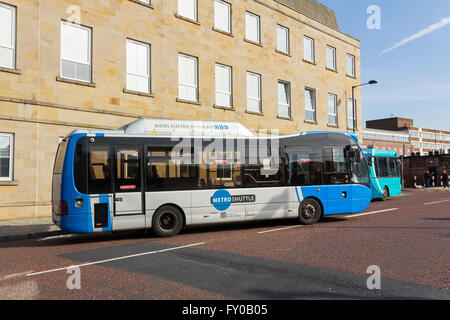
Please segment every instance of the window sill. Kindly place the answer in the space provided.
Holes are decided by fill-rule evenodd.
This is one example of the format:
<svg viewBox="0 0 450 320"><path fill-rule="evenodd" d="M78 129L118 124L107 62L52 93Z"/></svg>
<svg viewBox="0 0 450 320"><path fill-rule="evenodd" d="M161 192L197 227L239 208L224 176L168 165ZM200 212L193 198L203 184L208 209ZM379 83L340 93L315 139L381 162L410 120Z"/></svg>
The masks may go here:
<svg viewBox="0 0 450 320"><path fill-rule="evenodd" d="M11 181L0 181L0 186L17 186L19 185L19 181L15 180Z"/></svg>
<svg viewBox="0 0 450 320"><path fill-rule="evenodd" d="M235 108L233 107L228 107L217 105L213 105L213 108L218 109L220 109L230 111L235 111Z"/></svg>
<svg viewBox="0 0 450 320"><path fill-rule="evenodd" d="M5 72L9 73L16 74L20 75L22 71L19 69L15 69L4 67L0 67L0 72Z"/></svg>
<svg viewBox="0 0 450 320"><path fill-rule="evenodd" d="M95 88L96 86L96 84L92 82L87 82L74 80L63 78L59 76L57 78L56 76L56 81L61 82L78 85L90 87Z"/></svg>
<svg viewBox="0 0 450 320"><path fill-rule="evenodd" d="M233 37L235 36L231 33L223 30L218 29L214 27L213 26L212 30L219 33L232 37Z"/></svg>
<svg viewBox="0 0 450 320"><path fill-rule="evenodd" d="M287 52L279 51L281 50L276 49L275 52L286 56L291 57L291 54Z"/></svg>
<svg viewBox="0 0 450 320"><path fill-rule="evenodd" d="M186 100L178 98L176 98L176 102L195 105L201 106L201 102L199 101Z"/></svg>
<svg viewBox="0 0 450 320"><path fill-rule="evenodd" d="M316 121L304 120L305 123L309 124L318 125L318 122Z"/></svg>
<svg viewBox="0 0 450 320"><path fill-rule="evenodd" d="M250 111L246 110L245 113L253 115L262 116L264 116L264 113L260 112Z"/></svg>
<svg viewBox="0 0 450 320"><path fill-rule="evenodd" d="M351 132L355 131L355 132L359 130L357 128L353 128L347 127L347 130Z"/></svg>
<svg viewBox="0 0 450 320"><path fill-rule="evenodd" d="M347 74L345 75L349 78L351 78L356 80L357 79L356 76L352 76L352 75Z"/></svg>
<svg viewBox="0 0 450 320"><path fill-rule="evenodd" d="M316 65L315 61L311 61L304 59L302 59L303 62L316 66L317 64Z"/></svg>
<svg viewBox="0 0 450 320"><path fill-rule="evenodd" d="M338 73L336 69L333 69L326 67L326 70L336 73Z"/></svg>
<svg viewBox="0 0 450 320"><path fill-rule="evenodd" d="M154 9L154 7L151 3L149 4L142 2L138 0L129 0L132 2L143 6L151 9Z"/></svg>
<svg viewBox="0 0 450 320"><path fill-rule="evenodd" d="M279 116L278 114L277 118L283 120L293 121L294 120L290 117Z"/></svg>
<svg viewBox="0 0 450 320"><path fill-rule="evenodd" d="M327 124L328 127L337 128L339 128L339 125L329 124Z"/></svg>
<svg viewBox="0 0 450 320"><path fill-rule="evenodd" d="M194 20L191 19L180 15L177 12L175 15L176 18L186 21L187 22L189 22L199 26L201 25L198 21Z"/></svg>
<svg viewBox="0 0 450 320"><path fill-rule="evenodd" d="M244 42L245 42L258 46L262 48L263 47L262 44L251 40L249 40L245 38L244 37Z"/></svg>
<svg viewBox="0 0 450 320"><path fill-rule="evenodd" d="M123 89L123 93L136 95L141 96L147 97L154 98L154 94L150 93L148 93L136 91L125 89Z"/></svg>

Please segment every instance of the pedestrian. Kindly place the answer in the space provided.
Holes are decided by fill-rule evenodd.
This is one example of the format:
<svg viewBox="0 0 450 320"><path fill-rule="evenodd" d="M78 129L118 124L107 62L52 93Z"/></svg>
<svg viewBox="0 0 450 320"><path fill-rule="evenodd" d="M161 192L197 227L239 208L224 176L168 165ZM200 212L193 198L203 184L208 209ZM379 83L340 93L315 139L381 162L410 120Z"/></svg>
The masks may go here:
<svg viewBox="0 0 450 320"><path fill-rule="evenodd" d="M449 188L448 174L447 174L446 170L443 170L442 179L443 184L444 188L445 190L445 188Z"/></svg>
<svg viewBox="0 0 450 320"><path fill-rule="evenodd" d="M429 188L431 183L431 176L429 172L429 170L427 170L424 175L424 186L427 188Z"/></svg>

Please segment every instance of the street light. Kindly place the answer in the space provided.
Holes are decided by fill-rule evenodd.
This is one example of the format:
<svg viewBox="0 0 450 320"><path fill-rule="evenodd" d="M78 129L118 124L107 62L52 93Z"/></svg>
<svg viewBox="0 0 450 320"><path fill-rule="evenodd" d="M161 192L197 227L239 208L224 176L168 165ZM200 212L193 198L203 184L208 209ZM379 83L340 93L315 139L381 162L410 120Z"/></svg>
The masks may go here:
<svg viewBox="0 0 450 320"><path fill-rule="evenodd" d="M354 95L354 89L358 87L360 87L366 85L373 85L379 83L375 80L370 80L369 82L355 86L352 86L352 100L353 118L353 132L355 132L356 122L356 111Z"/></svg>

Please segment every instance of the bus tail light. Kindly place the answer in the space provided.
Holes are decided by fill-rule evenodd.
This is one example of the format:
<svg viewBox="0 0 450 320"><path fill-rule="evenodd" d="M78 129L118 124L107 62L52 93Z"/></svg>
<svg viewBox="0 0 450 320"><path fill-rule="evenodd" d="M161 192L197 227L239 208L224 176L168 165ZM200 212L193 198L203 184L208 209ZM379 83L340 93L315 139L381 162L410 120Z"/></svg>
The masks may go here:
<svg viewBox="0 0 450 320"><path fill-rule="evenodd" d="M68 215L68 209L67 202L63 200L61 200L59 206L60 210L60 214L61 216Z"/></svg>

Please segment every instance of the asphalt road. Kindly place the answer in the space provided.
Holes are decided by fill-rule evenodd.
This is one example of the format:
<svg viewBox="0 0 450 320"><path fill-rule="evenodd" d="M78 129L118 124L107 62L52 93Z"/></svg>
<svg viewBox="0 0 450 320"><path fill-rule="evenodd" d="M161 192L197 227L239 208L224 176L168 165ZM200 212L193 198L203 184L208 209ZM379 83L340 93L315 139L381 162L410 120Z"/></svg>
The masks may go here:
<svg viewBox="0 0 450 320"><path fill-rule="evenodd" d="M291 219L253 223L189 228L174 238L162 239L139 232L93 235L68 235L38 239L0 243L0 299L228 299L284 299L450 299L450 192L426 192L405 195L385 201L374 201L363 215L330 217L312 226L301 226ZM366 272L369 266L379 266L381 289L368 290L367 280L373 274ZM81 289L68 289L67 282L71 283L75 274L67 272L67 267L79 265Z"/></svg>

